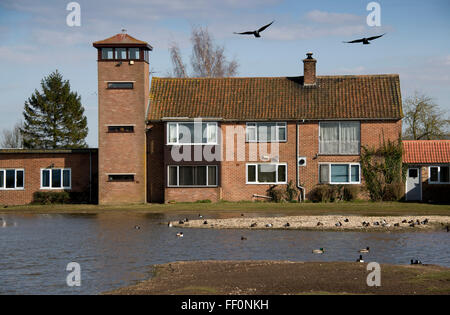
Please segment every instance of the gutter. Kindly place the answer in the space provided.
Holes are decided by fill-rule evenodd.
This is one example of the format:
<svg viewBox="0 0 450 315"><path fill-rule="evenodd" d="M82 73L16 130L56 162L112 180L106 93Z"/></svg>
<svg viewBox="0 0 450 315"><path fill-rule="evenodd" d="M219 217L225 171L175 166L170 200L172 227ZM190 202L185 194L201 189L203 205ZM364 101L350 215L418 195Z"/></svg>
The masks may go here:
<svg viewBox="0 0 450 315"><path fill-rule="evenodd" d="M301 186L300 185L299 166L298 160L299 154L299 124L297 120L296 127L296 159L295 157L296 165L296 183L297 189L299 189L301 193L300 198L300 202L304 201L305 199L305 188Z"/></svg>

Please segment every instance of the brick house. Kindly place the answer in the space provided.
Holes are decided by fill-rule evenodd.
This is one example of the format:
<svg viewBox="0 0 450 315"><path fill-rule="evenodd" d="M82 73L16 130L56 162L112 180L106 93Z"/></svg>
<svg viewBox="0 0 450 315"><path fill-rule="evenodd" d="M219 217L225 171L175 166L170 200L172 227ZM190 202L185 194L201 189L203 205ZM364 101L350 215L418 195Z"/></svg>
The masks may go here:
<svg viewBox="0 0 450 315"><path fill-rule="evenodd" d="M450 140L403 140L403 146L404 154L403 159L403 163L407 165L406 188L405 200L409 201L422 201L445 202L450 202Z"/></svg>
<svg viewBox="0 0 450 315"><path fill-rule="evenodd" d="M149 55L153 48L149 44L125 34L118 34L107 39L93 43L98 52L99 140L98 157L98 200L100 204L212 200L226 200L233 201L263 199L271 187L284 187L291 181L305 199L318 183L362 185L363 181L359 163L361 146L379 146L383 139L397 140L401 133L402 112L399 76L394 74L382 75L316 76L316 61L310 53L298 66L299 77L230 78L191 78L181 79L152 77L150 88ZM11 168L24 168L22 161L31 156L38 160L43 159L43 165L53 161L61 153L50 153L50 160L38 155L16 152L17 164L6 163L4 151L0 151L0 176L12 178ZM32 191L26 193L26 197L21 199L0 187L0 204L29 203ZM34 166L27 166L24 173L15 176L25 176L25 182L36 181L29 190L39 190L48 174L41 174L40 178L28 179ZM86 159L79 169L70 168L72 173L81 172L85 174L84 184L91 174Z"/></svg>

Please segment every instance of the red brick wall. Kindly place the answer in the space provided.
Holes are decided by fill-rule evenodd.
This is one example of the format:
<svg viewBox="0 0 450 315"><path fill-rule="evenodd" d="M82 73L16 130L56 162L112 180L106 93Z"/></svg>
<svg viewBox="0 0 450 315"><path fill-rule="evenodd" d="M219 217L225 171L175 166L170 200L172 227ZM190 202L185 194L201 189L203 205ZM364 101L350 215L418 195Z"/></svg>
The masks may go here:
<svg viewBox="0 0 450 315"><path fill-rule="evenodd" d="M184 188L165 188L165 198L166 202L174 201L181 202L194 202L200 200L209 200L213 202L216 202L220 200L220 193L221 187L207 188L188 188L182 187Z"/></svg>
<svg viewBox="0 0 450 315"><path fill-rule="evenodd" d="M63 191L61 190L40 190L40 183L41 182L40 173L42 168L47 168L53 164L55 168L70 168L72 175L72 187L71 192L89 192L89 188L90 176L89 171L90 165L89 160L90 156L89 153L37 153L33 154L17 153L0 154L0 169L25 169L25 186L23 190L0 190L0 205L18 205L31 203L33 200L33 194L38 191ZM96 153L92 153L92 157L93 187L92 196L95 201L97 187L94 186L96 182L95 177L97 173L97 168L98 162Z"/></svg>
<svg viewBox="0 0 450 315"><path fill-rule="evenodd" d="M119 67L116 62L98 61L99 127L99 204L126 203L146 203L146 197L146 137L145 114L148 103L149 87L149 65L142 61L135 61L133 65L123 62ZM134 81L134 88L129 90L117 90L107 89L107 81ZM108 182L108 174L135 174L135 182ZM107 133L108 125L134 125L134 133Z"/></svg>

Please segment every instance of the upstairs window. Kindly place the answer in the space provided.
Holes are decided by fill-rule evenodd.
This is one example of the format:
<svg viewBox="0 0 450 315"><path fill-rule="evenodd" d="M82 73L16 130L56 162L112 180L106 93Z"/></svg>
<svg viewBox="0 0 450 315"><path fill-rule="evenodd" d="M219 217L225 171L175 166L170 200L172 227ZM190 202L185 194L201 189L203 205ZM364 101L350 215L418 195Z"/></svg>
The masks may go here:
<svg viewBox="0 0 450 315"><path fill-rule="evenodd" d="M129 59L134 60L139 60L140 58L140 49L138 48L130 48L128 49L129 53Z"/></svg>
<svg viewBox="0 0 450 315"><path fill-rule="evenodd" d="M134 83L132 82L108 82L107 86L109 90L110 89L133 89Z"/></svg>
<svg viewBox="0 0 450 315"><path fill-rule="evenodd" d="M54 168L50 169L41 169L41 189L71 189L71 169L65 169Z"/></svg>
<svg viewBox="0 0 450 315"><path fill-rule="evenodd" d="M429 183L436 184L449 184L450 182L450 176L449 171L450 167L448 166L433 166L429 167Z"/></svg>
<svg viewBox="0 0 450 315"><path fill-rule="evenodd" d="M8 169L6 170L0 170L0 190L17 190L24 189L24 170L22 169Z"/></svg>
<svg viewBox="0 0 450 315"><path fill-rule="evenodd" d="M247 123L246 128L246 140L249 142L282 142L287 141L286 122L282 122L280 123Z"/></svg>
<svg viewBox="0 0 450 315"><path fill-rule="evenodd" d="M337 154L358 155L360 150L360 122L320 122L319 126L320 130L319 141L319 154Z"/></svg>
<svg viewBox="0 0 450 315"><path fill-rule="evenodd" d="M172 122L167 124L167 144L171 145L184 144L188 145L205 144L217 144L217 127L218 127L216 122L192 122L172 123Z"/></svg>
<svg viewBox="0 0 450 315"><path fill-rule="evenodd" d="M115 59L120 60L126 60L127 58L127 49L125 48L115 48Z"/></svg>
<svg viewBox="0 0 450 315"><path fill-rule="evenodd" d="M108 132L111 133L134 133L134 126L108 126Z"/></svg>

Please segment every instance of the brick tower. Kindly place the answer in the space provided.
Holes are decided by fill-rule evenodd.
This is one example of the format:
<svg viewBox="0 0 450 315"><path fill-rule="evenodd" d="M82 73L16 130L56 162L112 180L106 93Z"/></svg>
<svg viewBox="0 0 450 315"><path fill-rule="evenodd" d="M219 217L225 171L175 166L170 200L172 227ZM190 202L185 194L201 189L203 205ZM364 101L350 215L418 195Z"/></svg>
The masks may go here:
<svg viewBox="0 0 450 315"><path fill-rule="evenodd" d="M153 48L147 43L136 39L125 33L121 33L101 41L94 42L93 46L98 50L98 64L99 152L99 204L140 203L146 202L146 110L149 94L149 52Z"/></svg>

